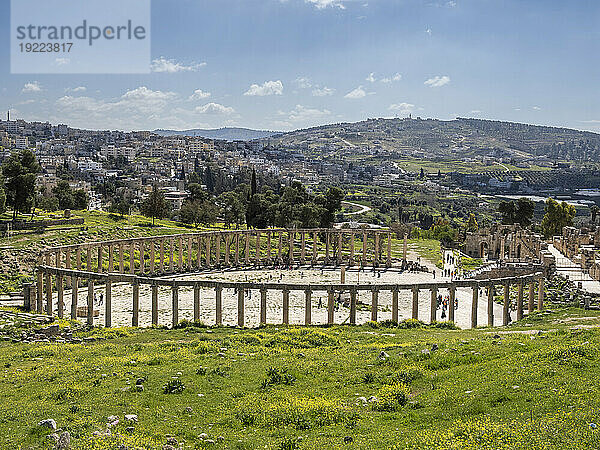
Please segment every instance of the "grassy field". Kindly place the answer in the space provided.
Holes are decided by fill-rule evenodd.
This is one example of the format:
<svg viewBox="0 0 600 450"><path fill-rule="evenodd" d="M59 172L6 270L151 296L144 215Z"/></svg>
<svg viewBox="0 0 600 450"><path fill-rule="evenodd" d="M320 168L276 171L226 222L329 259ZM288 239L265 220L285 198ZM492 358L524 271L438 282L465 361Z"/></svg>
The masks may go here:
<svg viewBox="0 0 600 450"><path fill-rule="evenodd" d="M255 330L191 327L174 330L137 330L129 329L82 331L79 336L95 336L100 340L83 344L42 344L0 343L0 402L0 448L52 448L45 437L50 432L36 424L50 417L71 434L73 449L162 448L170 435L184 448L246 449L383 448L502 449L585 449L600 448L600 430L594 430L600 414L600 331L590 326L600 326L600 314L571 309L537 314L498 333L488 329L463 331L426 327L410 321L397 328L374 323L360 327L302 328L271 327ZM139 416L136 424L124 421L125 413ZM106 434L108 416L120 417Z"/></svg>

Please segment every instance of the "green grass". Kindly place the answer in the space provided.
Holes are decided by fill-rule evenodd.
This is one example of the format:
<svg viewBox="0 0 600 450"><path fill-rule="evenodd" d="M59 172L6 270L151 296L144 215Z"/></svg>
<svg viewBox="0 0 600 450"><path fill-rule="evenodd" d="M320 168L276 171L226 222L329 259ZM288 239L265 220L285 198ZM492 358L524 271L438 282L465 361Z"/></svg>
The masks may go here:
<svg viewBox="0 0 600 450"><path fill-rule="evenodd" d="M408 242L409 249L415 251L421 258L425 259L434 264L439 268L443 268L443 264L441 252L441 246L440 241L435 240L431 239L410 239Z"/></svg>
<svg viewBox="0 0 600 450"><path fill-rule="evenodd" d="M50 448L45 436L49 432L36 426L41 419L54 418L60 428L71 432L73 449L115 449L121 444L134 448L161 448L170 434L187 448L272 448L359 448L584 449L600 447L600 437L588 424L597 423L600 410L600 331L596 329L570 331L575 324L600 325L599 313L572 309L534 315L509 330L546 330L543 335L504 334L498 339L491 330L456 331L430 327L387 327L373 323L362 327L300 328L271 327L255 330L191 327L174 330L97 330L81 334L103 338L96 342L75 345L0 343L0 401L0 448ZM110 437L92 437L95 431L104 432L110 415L121 417ZM131 432L123 422L123 414L138 414L139 421ZM378 401L364 403L357 398L376 396ZM208 445L200 434L205 433L216 443ZM429 352L435 342L440 350ZM140 378L143 389L134 388ZM379 358L383 350L389 357Z"/></svg>

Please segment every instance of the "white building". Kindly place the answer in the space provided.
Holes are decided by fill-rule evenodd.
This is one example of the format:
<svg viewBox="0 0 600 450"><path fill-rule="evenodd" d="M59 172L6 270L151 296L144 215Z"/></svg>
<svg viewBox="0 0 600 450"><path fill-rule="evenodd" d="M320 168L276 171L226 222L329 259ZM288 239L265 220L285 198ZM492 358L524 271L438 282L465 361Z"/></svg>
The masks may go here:
<svg viewBox="0 0 600 450"><path fill-rule="evenodd" d="M29 146L29 141L27 137L18 136L15 140L15 147L19 149L27 149Z"/></svg>

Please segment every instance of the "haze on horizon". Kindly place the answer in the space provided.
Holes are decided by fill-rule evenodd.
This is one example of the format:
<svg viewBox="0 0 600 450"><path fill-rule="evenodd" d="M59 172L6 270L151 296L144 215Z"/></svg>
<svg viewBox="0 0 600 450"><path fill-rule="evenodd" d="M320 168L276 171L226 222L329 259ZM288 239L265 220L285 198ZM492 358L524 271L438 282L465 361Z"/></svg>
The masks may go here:
<svg viewBox="0 0 600 450"><path fill-rule="evenodd" d="M8 68L0 74L0 111L11 110L11 117L67 124L76 128L136 130L242 127L253 129L287 131L338 122L352 122L379 117L434 117L446 121L460 116L600 131L600 95L597 85L600 73L598 60L600 4L582 0L567 3L553 0L486 2L475 0L351 0L179 1L154 0L152 15L152 73L147 75L9 75ZM9 1L0 2L0 27L9 28ZM0 47L0 56L8 62L8 46Z"/></svg>

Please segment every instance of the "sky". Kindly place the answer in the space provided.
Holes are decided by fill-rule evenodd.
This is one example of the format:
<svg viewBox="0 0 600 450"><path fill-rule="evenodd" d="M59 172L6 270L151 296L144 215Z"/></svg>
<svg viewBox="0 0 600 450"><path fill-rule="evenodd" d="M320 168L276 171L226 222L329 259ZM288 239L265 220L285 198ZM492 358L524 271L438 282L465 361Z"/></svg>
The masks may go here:
<svg viewBox="0 0 600 450"><path fill-rule="evenodd" d="M600 3L596 0L229 0L152 0L151 21L151 73L120 75L10 75L10 0L0 0L0 111L11 110L11 118L65 123L77 128L135 130L237 127L285 131L331 123L360 121L368 118L417 116L448 120L458 117L472 117L566 127L600 132Z"/></svg>

